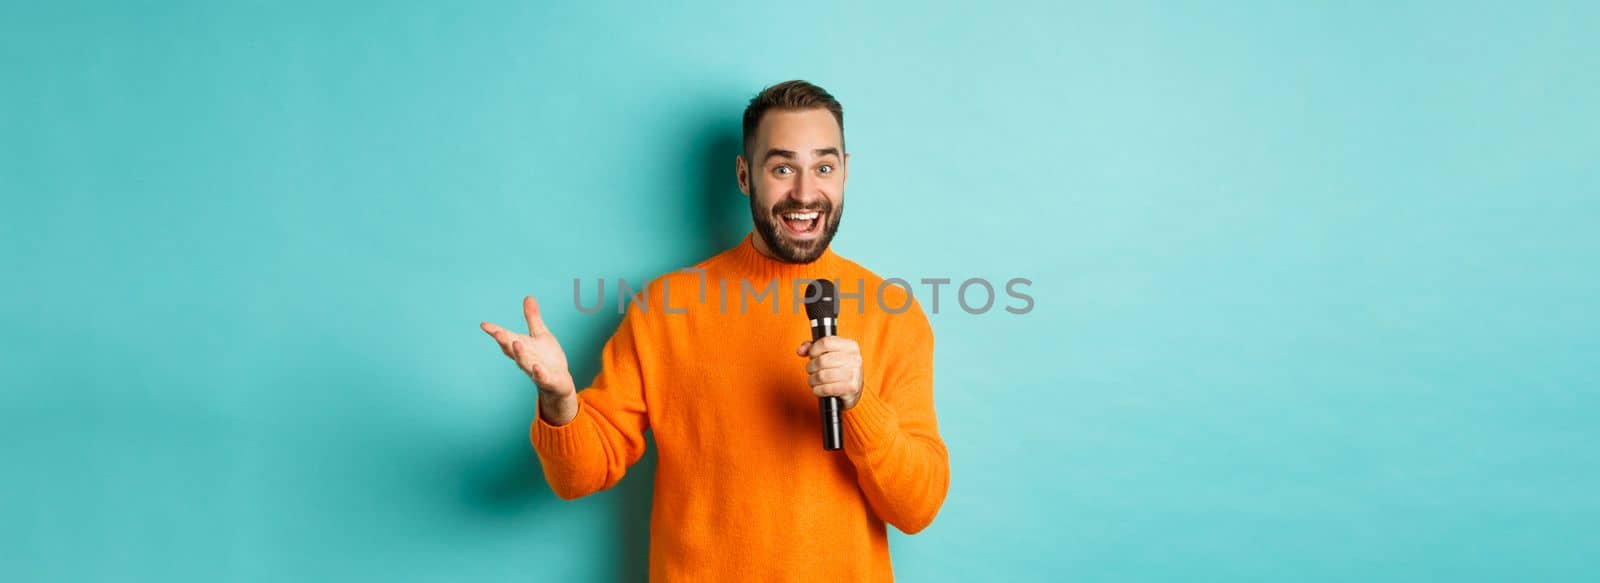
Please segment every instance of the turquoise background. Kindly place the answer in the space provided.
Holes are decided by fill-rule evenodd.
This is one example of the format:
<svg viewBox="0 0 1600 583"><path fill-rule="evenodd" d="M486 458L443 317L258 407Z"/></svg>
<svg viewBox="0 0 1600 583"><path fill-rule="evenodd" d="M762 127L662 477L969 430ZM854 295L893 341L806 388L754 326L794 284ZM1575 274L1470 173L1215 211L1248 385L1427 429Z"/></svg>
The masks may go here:
<svg viewBox="0 0 1600 583"><path fill-rule="evenodd" d="M533 390L475 325L519 323L519 297L535 293L586 381L617 315L580 315L570 302L573 277L646 279L734 244L750 220L732 178L742 105L763 84L806 77L844 101L853 172L838 250L889 277L1032 278L1033 313L968 315L946 302L937 316L937 403L954 473L949 497L933 526L915 537L892 534L895 569L904 581L1274 581L1576 581L1600 579L1600 171L1600 10L1592 3L1366 2L1207 2L930 6L912 3L602 3L10 2L0 12L0 238L0 452L0 570L6 580L293 581L630 581L644 577L651 458L613 490L567 504L550 494L526 440Z"/></svg>

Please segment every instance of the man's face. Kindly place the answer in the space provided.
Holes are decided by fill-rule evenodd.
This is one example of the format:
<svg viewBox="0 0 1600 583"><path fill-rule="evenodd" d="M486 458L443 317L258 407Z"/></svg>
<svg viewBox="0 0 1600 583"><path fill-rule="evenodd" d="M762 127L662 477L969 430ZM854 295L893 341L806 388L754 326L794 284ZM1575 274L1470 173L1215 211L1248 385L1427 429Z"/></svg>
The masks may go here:
<svg viewBox="0 0 1600 583"><path fill-rule="evenodd" d="M843 210L843 196L846 184L848 155L844 153L841 129L832 114L824 108L766 112L759 126L748 159L739 156L737 167L740 188L750 199L752 216L757 235L755 243L762 252L786 262L807 263L819 258L837 232Z"/></svg>

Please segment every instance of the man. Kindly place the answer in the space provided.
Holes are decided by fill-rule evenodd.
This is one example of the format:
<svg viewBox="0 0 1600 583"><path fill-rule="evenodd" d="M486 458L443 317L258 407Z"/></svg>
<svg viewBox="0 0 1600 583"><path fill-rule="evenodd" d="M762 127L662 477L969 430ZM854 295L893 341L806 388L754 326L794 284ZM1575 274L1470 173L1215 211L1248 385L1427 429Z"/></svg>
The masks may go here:
<svg viewBox="0 0 1600 583"><path fill-rule="evenodd" d="M930 524L946 496L949 472L946 450L937 430L932 391L933 337L926 316L905 287L894 286L828 248L842 216L849 157L844 148L842 106L823 89L800 80L763 89L745 110L743 153L735 159L739 187L749 197L754 226L741 244L681 272L661 276L646 288L644 301L632 305L602 352L602 368L590 387L578 393L561 346L542 321L536 300L524 298L528 335L518 334L486 322L481 326L536 384L540 396L530 435L547 480L558 496L568 500L613 486L645 451L644 430L652 428L659 453L651 524L650 569L652 581L892 581L885 522L913 534ZM810 322L797 310L806 280L836 279L841 303L840 335L810 342ZM843 452L822 448L818 397L842 398Z"/></svg>

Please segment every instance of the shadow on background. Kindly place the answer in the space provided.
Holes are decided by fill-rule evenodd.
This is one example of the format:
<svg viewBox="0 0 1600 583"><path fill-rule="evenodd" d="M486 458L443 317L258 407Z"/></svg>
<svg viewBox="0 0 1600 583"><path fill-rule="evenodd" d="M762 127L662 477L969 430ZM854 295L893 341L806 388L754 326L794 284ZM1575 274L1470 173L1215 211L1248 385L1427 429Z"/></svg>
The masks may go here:
<svg viewBox="0 0 1600 583"><path fill-rule="evenodd" d="M688 260L684 265L690 265L728 249L741 241L751 228L748 199L738 191L735 159L742 149L740 130L738 126L710 122L705 125L694 143L699 156L697 167L701 172L697 193L705 210L700 227L703 255Z"/></svg>
<svg viewBox="0 0 1600 583"><path fill-rule="evenodd" d="M628 278L639 282L698 262L738 244L749 230L748 203L738 190L734 163L742 145L739 126L728 122L725 109L718 109L719 116L709 112L698 126L689 128L683 140L697 174L683 198L689 207L701 209L693 226L700 238L696 256L681 258L676 265L660 265L644 278ZM657 462L653 434L646 452L613 489L595 494L615 505L617 518L616 580L623 583L648 580L649 534L653 485ZM472 482L475 506L490 512L514 512L561 502L547 485L537 458L524 439L495 448L489 455L498 461L488 464L495 468ZM587 329L559 331L570 360L573 378L583 387L599 372L599 354L607 339L620 323L620 315L606 309L592 318L582 318ZM523 411L534 411L534 393L521 383L511 389L520 392L526 405L509 411L525 429L528 419L522 419ZM567 338L579 339L569 345Z"/></svg>

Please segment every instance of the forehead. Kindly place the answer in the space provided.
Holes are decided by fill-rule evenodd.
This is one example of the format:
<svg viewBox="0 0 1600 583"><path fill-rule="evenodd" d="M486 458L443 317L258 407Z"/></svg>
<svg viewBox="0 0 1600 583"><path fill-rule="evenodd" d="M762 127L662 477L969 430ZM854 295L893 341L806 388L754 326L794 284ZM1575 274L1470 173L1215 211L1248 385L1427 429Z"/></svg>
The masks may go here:
<svg viewBox="0 0 1600 583"><path fill-rule="evenodd" d="M767 112L762 119L756 135L756 142L761 149L772 148L791 150L798 152L808 152L814 149L827 147L842 148L842 133L837 121L828 110L820 108L800 110L775 110Z"/></svg>

